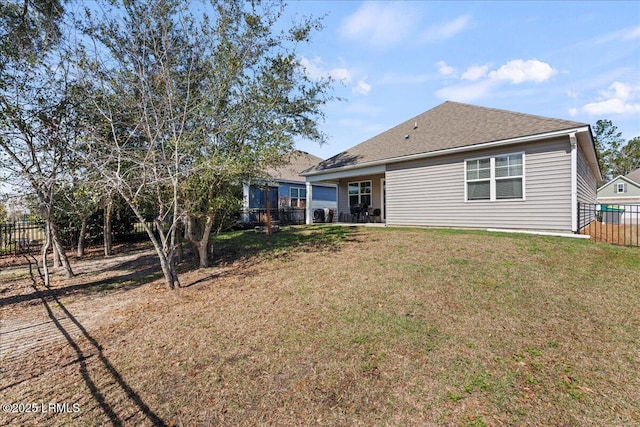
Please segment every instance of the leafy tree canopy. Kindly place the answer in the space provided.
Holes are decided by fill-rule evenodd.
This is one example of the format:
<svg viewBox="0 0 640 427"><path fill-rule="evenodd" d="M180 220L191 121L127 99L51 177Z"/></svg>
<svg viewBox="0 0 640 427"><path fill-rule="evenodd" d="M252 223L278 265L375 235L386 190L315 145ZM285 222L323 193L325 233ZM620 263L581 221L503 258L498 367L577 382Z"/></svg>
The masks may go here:
<svg viewBox="0 0 640 427"><path fill-rule="evenodd" d="M626 142L621 133L611 120L603 119L597 121L593 128L594 140L599 159L599 166L605 180L609 180L619 175L626 175L630 172L640 167L640 135Z"/></svg>

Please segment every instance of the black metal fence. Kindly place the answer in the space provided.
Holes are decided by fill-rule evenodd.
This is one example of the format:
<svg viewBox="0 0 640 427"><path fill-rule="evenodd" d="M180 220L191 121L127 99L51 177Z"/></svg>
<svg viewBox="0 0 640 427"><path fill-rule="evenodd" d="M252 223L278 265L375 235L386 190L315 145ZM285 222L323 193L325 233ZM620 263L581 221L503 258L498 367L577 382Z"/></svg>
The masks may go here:
<svg viewBox="0 0 640 427"><path fill-rule="evenodd" d="M28 220L19 220L19 221L0 223L0 257L4 256L15 255L26 253L40 249L45 240L45 227L44 222Z"/></svg>
<svg viewBox="0 0 640 427"><path fill-rule="evenodd" d="M306 209L302 208L292 208L270 209L267 212L267 209L260 208L258 209L245 209L240 212L238 220L240 225L245 226L265 225L269 215L272 222L282 225L300 225L306 223Z"/></svg>
<svg viewBox="0 0 640 427"><path fill-rule="evenodd" d="M15 256L23 254L40 252L46 239L45 223L42 221L25 219L11 222L0 223L0 257L7 256ZM142 223L133 223L125 228L115 227L112 231L112 243L126 243L146 240L148 236ZM70 249L77 244L79 233L79 227L70 225L58 224L59 236L64 247ZM85 244L86 248L103 244L103 236L102 227L97 227L100 229L87 231ZM155 224L150 223L151 228L155 228Z"/></svg>
<svg viewBox="0 0 640 427"><path fill-rule="evenodd" d="M591 240L605 242L618 245L640 247L640 204L592 204L578 203L578 229L581 234L586 234L591 236Z"/></svg>

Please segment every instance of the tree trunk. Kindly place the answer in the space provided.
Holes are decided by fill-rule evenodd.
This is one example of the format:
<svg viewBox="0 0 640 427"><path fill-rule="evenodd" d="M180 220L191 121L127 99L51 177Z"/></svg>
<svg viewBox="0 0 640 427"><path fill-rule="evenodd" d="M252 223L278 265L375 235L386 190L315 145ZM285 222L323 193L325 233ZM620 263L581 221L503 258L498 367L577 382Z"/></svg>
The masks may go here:
<svg viewBox="0 0 640 427"><path fill-rule="evenodd" d="M78 236L77 252L77 256L79 257L83 257L85 252L85 238L88 221L88 217L83 217L82 219L79 237Z"/></svg>
<svg viewBox="0 0 640 427"><path fill-rule="evenodd" d="M206 216L206 222L203 228L200 239L195 238L195 219L189 217L188 229L186 234L189 241L194 245L199 261L199 268L207 268L210 266L209 253L209 246L210 248L209 240L213 224L215 219L213 213Z"/></svg>
<svg viewBox="0 0 640 427"><path fill-rule="evenodd" d="M110 256L113 254L112 247L112 219L113 201L111 196L108 196L104 208L104 225L103 230L104 248L104 252L105 256Z"/></svg>
<svg viewBox="0 0 640 427"><path fill-rule="evenodd" d="M59 240L57 232L57 227L53 221L49 221L49 226L51 233L51 239L53 244L57 249L58 254L62 265L66 273L66 277L69 278L75 277L63 247Z"/></svg>
<svg viewBox="0 0 640 427"><path fill-rule="evenodd" d="M202 239L196 244L198 252L199 262L199 268L208 268L210 264L209 263L209 243L206 239Z"/></svg>
<svg viewBox="0 0 640 427"><path fill-rule="evenodd" d="M60 268L61 264L60 255L55 245L53 245L53 268L56 269Z"/></svg>
<svg viewBox="0 0 640 427"><path fill-rule="evenodd" d="M42 264L44 275L44 286L48 288L50 285L50 278L49 271L47 263L47 253L49 249L51 240L51 236L49 224L50 223L46 222L45 229L45 241L42 248L41 254L42 260Z"/></svg>
<svg viewBox="0 0 640 427"><path fill-rule="evenodd" d="M179 287L179 281L177 281L177 273L173 270L175 270L175 264L167 257L162 249L162 247L148 226L145 226L158 256L166 284L169 289L176 289L176 282ZM171 252L169 257L173 258L173 254Z"/></svg>

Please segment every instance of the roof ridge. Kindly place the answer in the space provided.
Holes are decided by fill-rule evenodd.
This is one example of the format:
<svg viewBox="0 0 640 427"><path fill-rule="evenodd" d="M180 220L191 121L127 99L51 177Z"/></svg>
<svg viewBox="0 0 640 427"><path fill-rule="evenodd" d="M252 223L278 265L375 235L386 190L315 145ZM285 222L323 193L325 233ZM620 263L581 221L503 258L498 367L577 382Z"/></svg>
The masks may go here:
<svg viewBox="0 0 640 427"><path fill-rule="evenodd" d="M395 125L317 164L313 169L317 171L351 166L389 159L396 159L411 155L442 151L455 148L459 149L489 142L512 140L523 137L565 131L573 128L589 126L588 124L568 120L463 103L448 100ZM312 172L309 168L305 173Z"/></svg>
<svg viewBox="0 0 640 427"><path fill-rule="evenodd" d="M518 115L529 117L534 117L542 119L556 121L569 122L578 124L583 125L589 125L586 123L578 122L571 120L551 117L517 111L508 110L500 108L483 106L448 100L439 105L443 105L448 103L457 104L463 106L486 110L509 114Z"/></svg>

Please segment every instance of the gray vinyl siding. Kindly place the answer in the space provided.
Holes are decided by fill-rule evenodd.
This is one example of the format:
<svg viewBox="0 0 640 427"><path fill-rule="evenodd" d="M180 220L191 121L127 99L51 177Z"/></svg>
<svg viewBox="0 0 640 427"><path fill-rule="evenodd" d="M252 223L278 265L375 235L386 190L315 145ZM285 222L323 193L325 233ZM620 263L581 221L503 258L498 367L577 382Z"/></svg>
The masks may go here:
<svg viewBox="0 0 640 427"><path fill-rule="evenodd" d="M577 170L577 200L581 203L594 203L596 199L597 183L596 177L593 174L584 157L582 150L578 145Z"/></svg>
<svg viewBox="0 0 640 427"><path fill-rule="evenodd" d="M387 225L413 225L455 227L531 229L542 230L571 231L571 159L569 139L565 137L545 141L484 150L387 165L386 181L387 197ZM465 186L464 165L465 159L520 152L524 152L524 184L525 200L509 201L465 201Z"/></svg>

